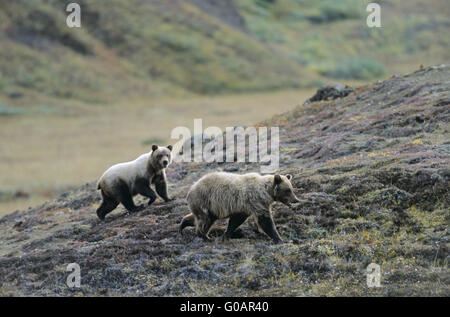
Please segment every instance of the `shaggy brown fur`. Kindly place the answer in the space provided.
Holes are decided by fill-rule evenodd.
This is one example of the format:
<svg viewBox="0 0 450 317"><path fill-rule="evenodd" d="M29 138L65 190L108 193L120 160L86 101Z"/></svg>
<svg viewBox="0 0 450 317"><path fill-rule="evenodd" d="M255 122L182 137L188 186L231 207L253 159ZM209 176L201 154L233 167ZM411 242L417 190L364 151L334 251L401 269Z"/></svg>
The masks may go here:
<svg viewBox="0 0 450 317"><path fill-rule="evenodd" d="M209 174L203 177L192 186L187 196L189 207L192 213L184 217L180 225L180 232L186 227L195 225L197 234L205 239L209 239L208 233L213 223L218 219L229 218L228 227L224 235L224 239L230 238L234 231L251 215L256 221L259 229L264 232L276 242L282 242L271 216L271 206L274 201L279 201L288 205L299 200L295 195L290 181L292 177L291 175L270 175L262 176L256 173L242 175L220 172Z"/></svg>

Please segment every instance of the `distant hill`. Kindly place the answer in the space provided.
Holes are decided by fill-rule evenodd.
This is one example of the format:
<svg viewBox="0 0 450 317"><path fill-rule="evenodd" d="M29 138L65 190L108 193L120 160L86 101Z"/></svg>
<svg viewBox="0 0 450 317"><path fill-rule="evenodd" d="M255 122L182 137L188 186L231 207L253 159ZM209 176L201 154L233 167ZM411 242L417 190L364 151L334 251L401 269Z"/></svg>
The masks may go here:
<svg viewBox="0 0 450 317"><path fill-rule="evenodd" d="M413 1L382 1L382 29L371 29L366 26L366 1L354 0L331 1L299 0L242 0L236 1L182 0L107 0L79 0L82 10L82 29L70 29L65 25L67 0L17 0L1 2L0 11L0 96L24 95L39 98L45 97L86 102L97 102L136 95L148 96L191 93L209 94L318 86L328 79L345 79L368 80L385 77L387 73L411 71L419 66L449 60L448 18L450 8L447 0Z"/></svg>
<svg viewBox="0 0 450 317"><path fill-rule="evenodd" d="M189 211L185 198L190 186L207 172L222 170L242 173L259 171L259 163L175 163L167 169L170 196L175 199L167 204L159 200L142 211L130 215L121 207L109 214L104 222L99 221L95 213L101 198L94 181L35 208L15 212L0 219L0 296L33 296L53 295L62 296L130 295L161 296L449 296L450 279L449 261L450 155L450 135L448 122L450 118L450 65L438 65L359 88L345 98L318 101L298 106L286 113L269 119L260 125L280 127L280 173L293 175L294 190L302 202L292 210L278 203L274 205L274 221L285 243L275 245L265 236L258 233L251 218L243 224L235 238L227 242L206 242L196 236L192 228L186 228L183 236L178 231L179 222ZM67 288L67 264L74 262L81 266L81 288ZM381 288L367 288L366 269L371 262L381 266Z"/></svg>
<svg viewBox="0 0 450 317"><path fill-rule="evenodd" d="M72 98L90 101L111 94L115 95L135 93L152 95L170 92L190 91L196 93L220 93L234 91L262 90L299 87L310 84L315 77L296 61L278 54L243 30L244 21L231 2L220 11L203 7L200 1L132 1L112 0L107 2L87 0L78 1L82 9L82 29L71 29L66 26L65 4L69 1L9 1L1 6L0 17L2 24L0 43L2 49L0 53L1 91L28 90L63 98ZM215 16L225 14L222 21Z"/></svg>

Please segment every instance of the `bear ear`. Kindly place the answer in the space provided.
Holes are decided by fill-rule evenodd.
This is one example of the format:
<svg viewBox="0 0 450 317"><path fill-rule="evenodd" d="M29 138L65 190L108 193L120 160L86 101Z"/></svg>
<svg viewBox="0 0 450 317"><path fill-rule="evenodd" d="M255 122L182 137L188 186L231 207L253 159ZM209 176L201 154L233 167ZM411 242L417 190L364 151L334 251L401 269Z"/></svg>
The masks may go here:
<svg viewBox="0 0 450 317"><path fill-rule="evenodd" d="M173 148L172 145L168 145L167 147L171 152Z"/></svg>
<svg viewBox="0 0 450 317"><path fill-rule="evenodd" d="M156 151L158 148L158 146L156 145L152 145L152 151Z"/></svg>
<svg viewBox="0 0 450 317"><path fill-rule="evenodd" d="M291 174L287 174L286 177L289 181L290 180L292 179L292 175Z"/></svg>
<svg viewBox="0 0 450 317"><path fill-rule="evenodd" d="M280 184L282 180L280 174L279 176L278 174L274 176L274 184L276 185Z"/></svg>

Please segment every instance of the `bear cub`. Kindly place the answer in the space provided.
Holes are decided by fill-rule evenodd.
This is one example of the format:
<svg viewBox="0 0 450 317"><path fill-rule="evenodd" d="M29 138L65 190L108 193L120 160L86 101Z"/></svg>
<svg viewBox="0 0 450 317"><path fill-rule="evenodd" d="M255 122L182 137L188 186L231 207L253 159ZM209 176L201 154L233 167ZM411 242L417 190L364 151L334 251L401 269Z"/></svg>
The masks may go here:
<svg viewBox="0 0 450 317"><path fill-rule="evenodd" d="M133 201L133 197L138 194L142 195L149 198L148 205L150 205L156 200L157 196L149 185L154 184L157 194L167 202L171 200L167 194L167 183L165 170L170 164L172 160L172 146L160 147L153 145L151 152L143 154L133 161L118 164L114 165L104 172L98 182L97 189L101 190L102 202L97 211L97 215L101 220L121 203L129 212L134 212L144 209L143 205L136 206Z"/></svg>
<svg viewBox="0 0 450 317"><path fill-rule="evenodd" d="M293 203L298 203L299 199L295 196L291 182L292 175L268 175L262 176L256 173L250 173L242 175L222 172L206 174L192 186L186 198L190 209L192 213L184 217L179 228L180 232L187 226L196 226L196 233L205 240L209 240L208 233L213 223L218 219L229 218L228 227L222 239L229 239L235 230L250 216L255 219L259 230L265 233L277 243L283 242L275 226L271 213L271 206L276 200L289 206Z"/></svg>

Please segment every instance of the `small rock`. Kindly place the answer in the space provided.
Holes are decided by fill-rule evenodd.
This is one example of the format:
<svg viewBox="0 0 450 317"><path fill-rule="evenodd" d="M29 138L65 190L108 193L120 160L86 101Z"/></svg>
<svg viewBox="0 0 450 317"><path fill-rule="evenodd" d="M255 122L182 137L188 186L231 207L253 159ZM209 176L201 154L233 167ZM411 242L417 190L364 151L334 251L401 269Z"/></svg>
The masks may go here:
<svg viewBox="0 0 450 317"><path fill-rule="evenodd" d="M332 86L326 86L318 89L315 95L306 101L304 104L305 105L315 101L329 100L331 99L332 100L345 97L351 93L356 90L356 88L348 86L343 86L339 84L336 84Z"/></svg>

